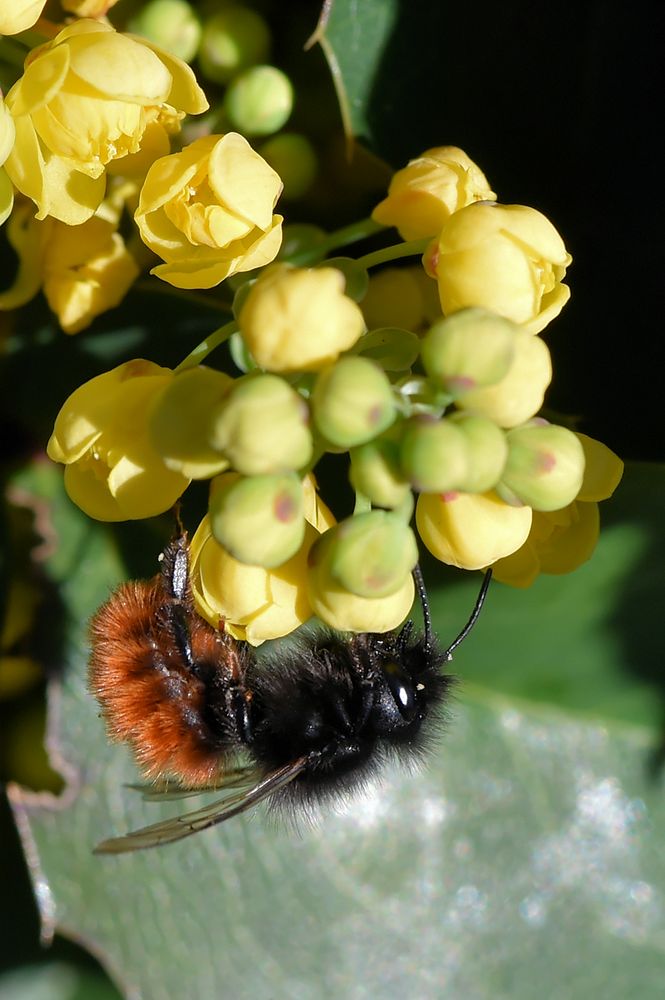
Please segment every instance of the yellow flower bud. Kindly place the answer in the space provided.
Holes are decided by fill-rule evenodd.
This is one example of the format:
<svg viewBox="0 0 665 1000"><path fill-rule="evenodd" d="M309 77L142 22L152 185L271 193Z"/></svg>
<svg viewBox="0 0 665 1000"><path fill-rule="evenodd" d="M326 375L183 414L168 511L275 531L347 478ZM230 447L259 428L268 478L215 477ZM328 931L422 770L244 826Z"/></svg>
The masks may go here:
<svg viewBox="0 0 665 1000"><path fill-rule="evenodd" d="M233 558L213 537L208 515L203 519L192 540L190 551L191 584L197 610L215 629L223 623L228 632L236 638L254 645L289 634L313 614L307 594L308 556L310 548L321 532L332 526L334 519L317 495L314 479L310 474L303 482L304 509L307 522L302 546L294 556L275 570L244 564Z"/></svg>
<svg viewBox="0 0 665 1000"><path fill-rule="evenodd" d="M429 551L439 560L449 565L471 570L484 568L519 548L528 536L532 520L532 508L511 506L505 503L493 491L485 494L451 493L447 494L424 494L419 497L416 509L416 522L419 534Z"/></svg>
<svg viewBox="0 0 665 1000"><path fill-rule="evenodd" d="M497 491L508 502L516 501L530 505L534 510L549 511L562 509L576 498L582 485L584 469L584 451L578 437L567 428L536 420L521 427L513 428L507 432L508 456Z"/></svg>
<svg viewBox="0 0 665 1000"><path fill-rule="evenodd" d="M394 327L412 331L417 331L425 321L425 306L423 289L416 276L416 268L407 268L387 267L375 272L371 273L367 292L362 302L362 309L368 329L383 327Z"/></svg>
<svg viewBox="0 0 665 1000"><path fill-rule="evenodd" d="M406 576L411 573L418 560L418 550L413 532L398 514L382 510L374 510L352 516L328 531L325 536L326 560L329 574L342 588L358 596L369 598L388 597L402 589Z"/></svg>
<svg viewBox="0 0 665 1000"><path fill-rule="evenodd" d="M3 0L0 4L0 35L13 35L31 28L39 18L47 0Z"/></svg>
<svg viewBox="0 0 665 1000"><path fill-rule="evenodd" d="M479 306L511 319L530 333L539 333L560 312L570 295L569 288L561 283L571 259L558 232L545 216L530 207L515 205L472 204L455 213L443 227L432 259L427 263L437 278L442 309L446 316L468 306Z"/></svg>
<svg viewBox="0 0 665 1000"><path fill-rule="evenodd" d="M210 442L214 448L226 455L233 468L245 476L278 473L302 468L310 460L313 445L309 424L309 410L305 400L280 377L272 374L255 373L239 380L214 418L210 433Z"/></svg>
<svg viewBox="0 0 665 1000"><path fill-rule="evenodd" d="M451 145L428 150L394 175L389 188L388 197L377 206L372 214L373 219L380 224L397 227L403 239L412 240L438 235L449 216L463 207L479 200L496 200L496 195L490 189L484 174L463 150Z"/></svg>
<svg viewBox="0 0 665 1000"><path fill-rule="evenodd" d="M16 124L16 142L5 167L15 186L38 205L38 219L50 216L75 226L91 217L105 195L105 165L140 149L146 127L153 122L172 132L184 113L201 113L208 104L187 64L147 43L121 34L104 22L84 19L69 24L50 42L33 52L23 75L7 94L6 100Z"/></svg>
<svg viewBox="0 0 665 1000"><path fill-rule="evenodd" d="M240 562L270 568L280 566L295 554L303 542L305 527L303 491L298 476L292 473L280 475L243 477L233 473L225 473L212 483L209 509L212 531L218 542Z"/></svg>
<svg viewBox="0 0 665 1000"><path fill-rule="evenodd" d="M398 443L384 436L353 449L350 454L351 461L350 480L355 490L361 492L376 506L386 508L396 508L402 504L410 492L410 483L403 478L400 462Z"/></svg>
<svg viewBox="0 0 665 1000"><path fill-rule="evenodd" d="M249 350L259 366L270 371L281 372L318 370L330 363L356 343L365 328L361 310L344 292L344 279L340 271L333 268L301 269L279 264L264 271L252 287L243 304L238 318L241 331Z"/></svg>
<svg viewBox="0 0 665 1000"><path fill-rule="evenodd" d="M485 493L495 488L501 477L508 455L508 445L505 433L491 420L483 416L460 413L452 415L449 419L464 435L467 445L467 472L461 487L465 493Z"/></svg>
<svg viewBox="0 0 665 1000"><path fill-rule="evenodd" d="M352 356L341 359L320 373L315 384L311 399L314 420L320 433L334 445L344 448L356 446L374 438L385 430L395 420L396 408L389 380L381 368L366 358Z"/></svg>
<svg viewBox="0 0 665 1000"><path fill-rule="evenodd" d="M140 359L128 362L87 382L73 393L60 410L47 449L50 459L65 464L65 487L72 501L91 517L106 521L146 518L163 512L171 507L189 485L189 478L167 468L151 441L148 429L150 411L160 394L173 379L173 371Z"/></svg>
<svg viewBox="0 0 665 1000"><path fill-rule="evenodd" d="M423 339L421 351L423 365L428 375L444 388L454 399L478 388L494 385L506 376L514 360L517 335L520 331L516 325L502 317L479 308L467 308L435 323Z"/></svg>
<svg viewBox="0 0 665 1000"><path fill-rule="evenodd" d="M177 374L158 399L151 415L150 432L152 441L167 467L193 479L203 479L212 477L228 468L229 461L211 441L215 414L234 383L229 375L200 365Z"/></svg>
<svg viewBox="0 0 665 1000"><path fill-rule="evenodd" d="M331 561L335 549L333 536L327 532L313 546L309 554L308 596L313 611L323 622L340 631L363 632L387 632L397 627L407 616L413 603L414 587L412 576L407 574L398 590L386 597L364 597L350 592L337 581L331 571Z"/></svg>
<svg viewBox="0 0 665 1000"><path fill-rule="evenodd" d="M513 345L514 353L511 365L505 376L496 384L464 393L457 398L456 405L465 411L486 416L501 427L508 428L523 424L534 416L541 408L546 390L551 380L552 372L550 352L544 341L518 328Z"/></svg>
<svg viewBox="0 0 665 1000"><path fill-rule="evenodd" d="M135 219L144 243L166 262L150 272L179 288L210 288L235 273L261 267L273 260L280 247L282 217L272 213L283 186L280 178L239 134L203 136L178 153L159 159L150 167L143 186Z"/></svg>
<svg viewBox="0 0 665 1000"><path fill-rule="evenodd" d="M405 426L402 437L400 454L402 471L415 490L426 493L441 493L460 489L469 474L468 447L465 435L450 419L437 419L426 415L410 418Z"/></svg>

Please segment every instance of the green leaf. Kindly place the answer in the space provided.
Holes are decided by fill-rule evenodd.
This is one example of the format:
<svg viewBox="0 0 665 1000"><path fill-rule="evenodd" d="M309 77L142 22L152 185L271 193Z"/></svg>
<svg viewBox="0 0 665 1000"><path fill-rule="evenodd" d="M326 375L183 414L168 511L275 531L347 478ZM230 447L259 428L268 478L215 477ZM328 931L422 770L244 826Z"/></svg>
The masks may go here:
<svg viewBox="0 0 665 1000"><path fill-rule="evenodd" d="M11 790L47 934L56 929L91 946L129 997L199 997L399 998L496 997L531 1000L535 991L555 1000L624 1000L628 995L660 996L665 958L665 915L663 906L665 806L660 789L647 778L646 762L654 737L646 725L629 725L607 708L621 698L614 683L627 651L618 605L637 573L646 572L642 598L649 592L651 568L638 569L639 560L649 556L655 510L662 510L662 472L638 467L618 495L610 527L588 569L544 584L544 591L510 592L492 587L487 608L469 641L457 651L453 668L461 678L445 732L424 774L386 773L384 781L295 836L290 826L271 822L261 811L169 847L122 856L92 856L97 841L198 805L199 799L155 805L125 786L138 778L127 749L107 745L97 707L85 690L85 621L121 576L121 562L109 529L86 519L63 497L59 472L46 466L23 476L22 485L50 501L59 544L47 565L68 609L64 677L51 693L50 745L70 784L58 803ZM598 717L586 719L568 710L583 706L528 689L502 674L519 660L525 677L545 671L570 681L569 660L583 673L589 656L595 665ZM473 599L472 586L442 588L433 595L436 621L451 638L468 615ZM644 655L659 656L660 637L649 623L650 606L643 598L633 629L645 631ZM640 701L642 686L626 673L622 694ZM486 665L470 683L475 662Z"/></svg>
<svg viewBox="0 0 665 1000"><path fill-rule="evenodd" d="M372 139L372 131L368 114L378 63L392 33L397 17L398 5L395 0L365 0L360 4L351 0L329 0L325 6L314 38L321 46L331 72L339 103L346 135Z"/></svg>

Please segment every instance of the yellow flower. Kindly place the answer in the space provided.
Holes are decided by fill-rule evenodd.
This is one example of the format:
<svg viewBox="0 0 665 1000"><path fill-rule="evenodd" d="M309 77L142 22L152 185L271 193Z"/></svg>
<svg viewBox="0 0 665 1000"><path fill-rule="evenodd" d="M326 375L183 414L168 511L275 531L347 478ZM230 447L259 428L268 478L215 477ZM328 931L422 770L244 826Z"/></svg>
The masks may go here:
<svg viewBox="0 0 665 1000"><path fill-rule="evenodd" d="M531 419L541 408L546 390L552 378L552 367L549 349L543 340L517 328L513 343L513 358L507 373L497 383L461 393L455 401L457 406L464 411L485 416L504 428L514 427Z"/></svg>
<svg viewBox="0 0 665 1000"><path fill-rule="evenodd" d="M14 284L0 295L0 309L16 308L29 300L42 286L50 307L57 316L61 327L66 333L76 333L88 326L96 316L119 304L139 273L139 269L117 230L117 220L95 216L79 226L72 227L52 219L41 222L33 217L29 203L24 202L14 212L8 224L8 237L19 258L19 265Z"/></svg>
<svg viewBox="0 0 665 1000"><path fill-rule="evenodd" d="M235 132L223 136L215 135L200 138L180 152L157 160L147 173L135 218L144 242L166 262L154 268L152 273L179 288L211 288L235 273L261 267L273 260L281 245L281 216L272 213L282 189L281 179L244 138Z"/></svg>
<svg viewBox="0 0 665 1000"><path fill-rule="evenodd" d="M432 254L426 256L425 264L428 272L437 278L442 309L446 316L468 306L480 306L513 320L530 333L539 333L560 312L570 295L570 289L561 283L571 259L558 232L545 216L532 208L516 205L472 204L455 213L445 224Z"/></svg>
<svg viewBox="0 0 665 1000"><path fill-rule="evenodd" d="M308 596L314 614L332 628L342 631L383 633L392 630L402 623L409 613L413 603L415 587L411 573L406 571L398 588L386 596L378 597L361 596L352 592L340 582L334 565L338 547L334 543L331 533L327 532L317 542L309 554ZM414 545L413 557L417 558Z"/></svg>
<svg viewBox="0 0 665 1000"><path fill-rule="evenodd" d="M597 544L600 525L598 501L609 498L620 482L623 472L623 462L605 445L583 434L577 434L584 451L585 461L584 479L576 500L562 509L550 512L534 512L531 530L524 544L512 554L498 561L494 567L494 575L499 581L518 587L527 587L542 573L557 575L571 572L590 558Z"/></svg>
<svg viewBox="0 0 665 1000"><path fill-rule="evenodd" d="M371 217L380 224L397 227L403 240L413 240L438 235L449 216L468 204L481 200L495 200L496 196L483 173L464 151L454 146L445 146L428 150L393 176L387 198L374 209Z"/></svg>
<svg viewBox="0 0 665 1000"><path fill-rule="evenodd" d="M275 372L318 370L336 360L339 354L353 346L364 332L364 317L357 304L344 293L345 280L341 272L331 266L312 269L293 268L285 264L277 264L263 272L248 293L239 315L239 326L250 352L260 367Z"/></svg>
<svg viewBox="0 0 665 1000"><path fill-rule="evenodd" d="M148 430L150 412L160 394L173 381L173 371L139 359L126 363L87 382L73 393L60 410L47 449L50 459L65 464L65 487L72 501L91 517L107 521L146 518L163 512L171 507L189 485L189 478L167 468L151 441Z"/></svg>
<svg viewBox="0 0 665 1000"><path fill-rule="evenodd" d="M31 28L39 18L47 0L0 0L0 35L13 35Z"/></svg>
<svg viewBox="0 0 665 1000"><path fill-rule="evenodd" d="M93 17L95 18L104 16L119 0L61 0L61 4L64 10L74 14L81 18Z"/></svg>
<svg viewBox="0 0 665 1000"><path fill-rule="evenodd" d="M15 139L15 128L13 120L0 93L0 226L7 219L12 210L14 198L13 186L6 172L2 166L11 152Z"/></svg>
<svg viewBox="0 0 665 1000"><path fill-rule="evenodd" d="M195 603L200 614L216 628L223 622L230 635L254 645L289 634L312 616L312 610L307 593L308 556L310 548L319 535L334 523L334 517L317 496L314 479L310 474L303 482L306 524L304 541L296 555L279 567L271 569L244 564L234 559L213 537L209 516L204 518L191 541L191 580Z"/></svg>
<svg viewBox="0 0 665 1000"><path fill-rule="evenodd" d="M5 167L15 186L37 204L39 220L51 216L71 225L78 225L91 217L104 197L106 164L139 151L147 126L156 124L164 131L175 131L185 113L201 113L208 104L188 65L146 41L117 33L110 25L85 18L68 25L53 40L30 54L24 73L5 97L16 125L16 142Z"/></svg>
<svg viewBox="0 0 665 1000"><path fill-rule="evenodd" d="M493 492L478 494L455 492L446 494L422 494L417 501L416 522L419 534L429 551L440 561L463 569L474 570L487 567L520 547L528 536L532 521L532 508L525 506L509 506Z"/></svg>

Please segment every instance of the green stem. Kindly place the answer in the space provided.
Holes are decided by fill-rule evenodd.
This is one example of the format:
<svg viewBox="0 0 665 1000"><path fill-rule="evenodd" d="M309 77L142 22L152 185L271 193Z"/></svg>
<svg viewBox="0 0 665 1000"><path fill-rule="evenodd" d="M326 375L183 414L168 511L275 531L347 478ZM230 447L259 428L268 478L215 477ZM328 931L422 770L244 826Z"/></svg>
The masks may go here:
<svg viewBox="0 0 665 1000"><path fill-rule="evenodd" d="M234 320L216 330L195 347L186 357L174 370L175 375L194 367L201 363L214 349L229 339L234 332L238 329L236 321Z"/></svg>
<svg viewBox="0 0 665 1000"><path fill-rule="evenodd" d="M288 262L298 266L304 266L323 260L331 251L360 241L382 231L387 228L375 222L370 218L365 218L330 233L319 243L315 246L301 251L290 258Z"/></svg>
<svg viewBox="0 0 665 1000"><path fill-rule="evenodd" d="M365 255L361 257L357 260L357 264L366 269L393 260L399 259L410 256L422 255L427 248L431 240L428 238L401 243L381 249Z"/></svg>
<svg viewBox="0 0 665 1000"><path fill-rule="evenodd" d="M0 60L22 70L27 53L27 49L12 39L7 37L2 37L0 40Z"/></svg>

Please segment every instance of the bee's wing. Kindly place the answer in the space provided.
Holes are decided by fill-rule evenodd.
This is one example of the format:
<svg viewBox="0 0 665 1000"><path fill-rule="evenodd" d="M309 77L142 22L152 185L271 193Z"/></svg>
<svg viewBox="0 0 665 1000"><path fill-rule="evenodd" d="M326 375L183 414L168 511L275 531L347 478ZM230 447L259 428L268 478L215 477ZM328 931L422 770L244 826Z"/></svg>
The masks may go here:
<svg viewBox="0 0 665 1000"><path fill-rule="evenodd" d="M226 797L192 812L156 823L130 833L125 836L106 840L95 847L94 853L122 853L174 842L225 821L249 809L291 782L306 766L307 758L303 756L271 773L248 790Z"/></svg>
<svg viewBox="0 0 665 1000"><path fill-rule="evenodd" d="M209 792L246 785L256 779L256 768L251 766L228 769L218 780L207 785L186 786L176 781L168 779L161 779L153 783L139 784L129 784L125 786L141 793L142 797L145 801L161 801L181 799Z"/></svg>

